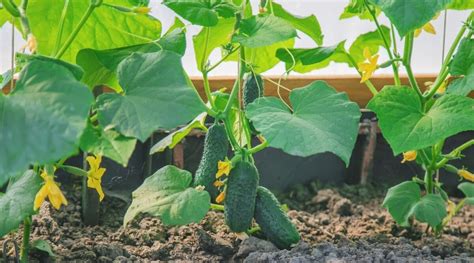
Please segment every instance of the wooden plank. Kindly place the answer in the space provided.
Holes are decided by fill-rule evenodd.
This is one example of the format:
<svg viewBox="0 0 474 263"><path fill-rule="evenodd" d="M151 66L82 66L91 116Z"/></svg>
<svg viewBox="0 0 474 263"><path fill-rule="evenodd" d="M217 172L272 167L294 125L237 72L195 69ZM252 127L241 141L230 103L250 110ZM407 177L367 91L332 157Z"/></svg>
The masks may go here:
<svg viewBox="0 0 474 263"><path fill-rule="evenodd" d="M300 87L307 85L312 82L318 80L322 80L327 82L337 90L341 92L346 92L351 100L359 104L360 107L365 107L368 102L372 97L372 95L364 83L360 83L360 76L356 75L343 75L321 76L307 76L290 76L286 79L281 80L281 85L291 90ZM218 90L224 87L231 89L235 79L234 77L219 76L221 77L211 77L210 80L211 90ZM265 96L278 96L277 82L279 77L273 76L269 76L269 80L265 78ZM393 78L389 75L377 75L370 79L375 87L379 90L386 85L393 85ZM436 78L436 74L417 74L417 80L420 87L425 87L426 82L432 82ZM201 97L205 97L203 87L202 78L196 77L190 78L201 96ZM284 88L280 88L280 93L285 100L287 100L288 92ZM402 84L408 84L409 82L407 76L401 76Z"/></svg>

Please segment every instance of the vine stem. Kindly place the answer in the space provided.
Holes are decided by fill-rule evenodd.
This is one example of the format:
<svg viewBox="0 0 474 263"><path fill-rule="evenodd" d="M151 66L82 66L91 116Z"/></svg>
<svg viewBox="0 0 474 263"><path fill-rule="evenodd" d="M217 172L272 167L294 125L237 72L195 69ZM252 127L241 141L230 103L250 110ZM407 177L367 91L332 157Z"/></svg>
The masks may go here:
<svg viewBox="0 0 474 263"><path fill-rule="evenodd" d="M467 24L470 23L471 18L472 20L473 13L470 14L472 15L468 18L468 22L462 26L455 39L444 59L443 61L444 61L441 68L439 73L432 87L429 91L427 95L424 97L426 101L432 98L442 84L446 78L448 74L448 65L450 64L451 60L452 57L458 45L467 29Z"/></svg>
<svg viewBox="0 0 474 263"><path fill-rule="evenodd" d="M265 141L258 145L248 150L248 153L253 154L254 154L264 149L268 146L268 141L265 140Z"/></svg>
<svg viewBox="0 0 474 263"><path fill-rule="evenodd" d="M433 170L432 172L431 168L429 168L425 170L425 178L424 178L426 190L428 194L434 193L433 192Z"/></svg>
<svg viewBox="0 0 474 263"><path fill-rule="evenodd" d="M388 41L382 31L381 25L380 24L377 19L375 12L370 7L366 0L364 3L375 23L377 27L377 31L378 31L380 36L383 40L384 46L388 54L390 60L394 60L394 55L393 55ZM401 85L401 83L398 70L398 66L394 63L393 62L392 67L394 75L394 81L397 86Z"/></svg>
<svg viewBox="0 0 474 263"><path fill-rule="evenodd" d="M414 33L412 32L405 36L405 41L404 52L403 63L406 69L409 80L412 87L414 88L420 99L423 103L423 96L419 86L413 73L411 66L411 60L413 48L414 37Z"/></svg>
<svg viewBox="0 0 474 263"><path fill-rule="evenodd" d="M24 219L23 226L23 234L22 245L20 251L20 262L25 263L29 262L28 256L30 243L29 244L31 230L32 220L31 216L28 216L28 217Z"/></svg>
<svg viewBox="0 0 474 263"><path fill-rule="evenodd" d="M213 210L218 211L224 211L224 206L222 205L211 203L211 207L209 207Z"/></svg>
<svg viewBox="0 0 474 263"><path fill-rule="evenodd" d="M100 4L95 3L94 0L91 0L91 1L85 13L79 22L79 23L61 48L54 57L57 59L61 58L67 50L78 34L93 12Z"/></svg>
<svg viewBox="0 0 474 263"><path fill-rule="evenodd" d="M449 157L453 157L454 158L458 155L464 150L474 145L474 139L471 139L450 152L447 156L450 156L448 157L444 157L443 159L436 164L436 169L442 168L443 167L448 163L451 158L449 158Z"/></svg>
<svg viewBox="0 0 474 263"><path fill-rule="evenodd" d="M65 20L66 18L67 12L69 5L70 0L65 0L65 1L61 15L58 31L57 35L56 40L55 46L53 54L56 54L58 51L59 50L63 32Z"/></svg>
<svg viewBox="0 0 474 263"><path fill-rule="evenodd" d="M28 36L29 35L31 34L31 30L28 17L27 16L26 12L28 4L28 0L22 0L18 11L20 12L20 22L22 26L24 35Z"/></svg>

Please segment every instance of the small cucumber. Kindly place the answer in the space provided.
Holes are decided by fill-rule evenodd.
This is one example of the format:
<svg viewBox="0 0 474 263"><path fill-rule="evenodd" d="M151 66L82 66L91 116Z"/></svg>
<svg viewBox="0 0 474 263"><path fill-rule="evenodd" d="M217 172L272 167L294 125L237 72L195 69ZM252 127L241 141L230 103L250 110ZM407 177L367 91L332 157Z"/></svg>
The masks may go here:
<svg viewBox="0 0 474 263"><path fill-rule="evenodd" d="M218 168L218 161L224 160L227 155L228 151L229 145L225 129L223 125L219 124L214 124L209 128L205 138L203 154L194 178L194 186L203 185L210 194L213 201L218 194L218 190L213 184L216 179L216 175Z"/></svg>
<svg viewBox="0 0 474 263"><path fill-rule="evenodd" d="M243 232L247 230L251 227L252 221L254 215L256 195L259 178L258 172L255 166L249 162L240 160L236 163L232 169L228 178L227 187L224 203L224 211L226 223L233 232Z"/></svg>
<svg viewBox="0 0 474 263"><path fill-rule="evenodd" d="M257 191L257 195L255 209L255 218L263 233L271 242L281 249L287 249L299 242L300 236L296 228L282 209L280 204L276 197L266 188L259 186Z"/></svg>
<svg viewBox="0 0 474 263"><path fill-rule="evenodd" d="M244 108L258 98L262 97L264 93L264 83L261 76L252 72L248 73L244 80L243 91L243 102Z"/></svg>

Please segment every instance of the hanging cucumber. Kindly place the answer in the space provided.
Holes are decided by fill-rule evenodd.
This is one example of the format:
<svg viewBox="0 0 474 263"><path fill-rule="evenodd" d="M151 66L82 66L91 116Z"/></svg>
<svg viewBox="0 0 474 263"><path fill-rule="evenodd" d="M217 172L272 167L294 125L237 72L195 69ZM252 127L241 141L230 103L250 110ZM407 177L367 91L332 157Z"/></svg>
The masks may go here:
<svg viewBox="0 0 474 263"><path fill-rule="evenodd" d="M226 223L233 232L243 232L250 229L255 209L255 204L257 188L259 180L259 175L255 166L250 162L239 160L234 165L228 177L227 186L224 204L224 210Z"/></svg>
<svg viewBox="0 0 474 263"><path fill-rule="evenodd" d="M299 242L300 236L296 228L282 209L280 204L276 197L266 188L259 186L257 191L257 195L255 207L255 218L263 233L266 237L280 249L286 249Z"/></svg>
<svg viewBox="0 0 474 263"><path fill-rule="evenodd" d="M227 137L224 125L218 124L214 124L209 128L205 138L203 154L194 178L194 186L203 185L210 194L213 200L218 194L218 190L213 184L216 179L216 175L218 168L218 161L224 160L227 155L229 146Z"/></svg>
<svg viewBox="0 0 474 263"><path fill-rule="evenodd" d="M243 102L244 108L258 98L262 97L264 93L264 83L261 76L252 72L251 72L246 75L246 76L244 80L243 91Z"/></svg>

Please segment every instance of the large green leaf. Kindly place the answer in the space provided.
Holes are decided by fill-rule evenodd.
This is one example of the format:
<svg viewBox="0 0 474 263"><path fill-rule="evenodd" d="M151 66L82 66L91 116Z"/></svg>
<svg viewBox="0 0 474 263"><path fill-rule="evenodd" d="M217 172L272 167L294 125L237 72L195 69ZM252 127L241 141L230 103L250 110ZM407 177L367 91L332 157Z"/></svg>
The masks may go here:
<svg viewBox="0 0 474 263"><path fill-rule="evenodd" d="M181 63L181 58L178 54L168 51L161 51L154 53L141 54L134 53L119 64L117 74L124 94L109 93L98 96L98 118L101 125L107 129L113 128L125 136L136 138L144 142L157 128L170 129L186 123L205 110L196 91L191 86L191 82L185 73Z"/></svg>
<svg viewBox="0 0 474 263"><path fill-rule="evenodd" d="M431 108L425 112L422 107L422 103L414 90L408 87L394 86L387 86L371 100L367 106L376 113L379 120L379 124L384 137L389 143L395 155L405 151L421 149L432 145L439 141L463 131L474 130L474 100L466 97L450 94L443 96L435 101Z"/></svg>
<svg viewBox="0 0 474 263"><path fill-rule="evenodd" d="M384 47L384 42L378 30L374 30L376 31L369 32L358 36L349 49L349 53L354 59L358 63L364 61L365 59L363 55L363 50L367 47L372 55L378 53L380 47ZM382 24L381 29L382 33L385 37L390 44L391 42L390 29Z"/></svg>
<svg viewBox="0 0 474 263"><path fill-rule="evenodd" d="M447 92L453 94L466 95L470 93L474 89L474 85L472 84L474 80L474 39L470 39L464 38L461 42L455 55L452 61L449 66L449 73L453 76L458 76L459 78L452 81L448 87Z"/></svg>
<svg viewBox="0 0 474 263"><path fill-rule="evenodd" d="M186 47L185 33L184 28L177 27L169 31L161 38L158 41L144 44L135 45L113 49L104 50L86 49L81 50L77 56L77 64L81 66L85 72L84 78L81 80L92 88L97 85L101 84L106 85L118 91L121 91L116 74L116 70L120 62L130 55L135 52L148 53L160 51L162 49L174 52L182 56L184 54ZM174 25L181 23L181 21L177 20Z"/></svg>
<svg viewBox="0 0 474 263"><path fill-rule="evenodd" d="M192 176L190 172L169 165L162 168L146 179L138 189L133 192L133 200L124 217L124 227L138 215L142 213L160 217L161 221L166 225L184 225L202 220L210 208L210 197L208 192L203 190L190 187L192 182Z"/></svg>
<svg viewBox="0 0 474 263"><path fill-rule="evenodd" d="M206 112L199 114L195 119L185 126L171 133L154 145L150 150L150 154L158 153L159 152L163 152L167 148L172 149L180 142L194 129L207 130L205 124L205 120L207 116Z"/></svg>
<svg viewBox="0 0 474 263"><path fill-rule="evenodd" d="M41 179L32 170L28 170L19 178L9 186L5 194L0 196L0 238L12 231L18 228L25 218L34 214L33 204L35 197L41 186Z"/></svg>
<svg viewBox="0 0 474 263"><path fill-rule="evenodd" d="M306 17L302 17L296 16L286 11L280 4L273 2L272 5L274 15L283 19L292 24L293 27L309 36L312 39L319 45L322 45L323 41L323 36L319 22L316 17L317 16L311 15Z"/></svg>
<svg viewBox="0 0 474 263"><path fill-rule="evenodd" d="M232 2L224 0L166 0L162 3L182 17L187 20L194 24L204 26L211 27L217 25L219 17L229 18L234 16L238 9Z"/></svg>
<svg viewBox="0 0 474 263"><path fill-rule="evenodd" d="M113 130L104 130L100 127L96 127L89 123L88 123L87 127L84 132L81 138L80 143L80 149L86 152L107 157L126 167L128 163L129 159L133 152L136 144L136 139L128 138L120 134Z"/></svg>
<svg viewBox="0 0 474 263"><path fill-rule="evenodd" d="M420 199L413 207L413 214L418 221L427 223L433 228L441 224L443 220L447 215L445 203L443 199L440 195L436 194L427 194Z"/></svg>
<svg viewBox="0 0 474 263"><path fill-rule="evenodd" d="M421 193L420 188L417 183L411 181L407 181L395 186L391 187L388 191L384 200L382 206L386 208L392 216L397 223L402 226L409 226L408 218L412 215L413 208L421 198Z"/></svg>
<svg viewBox="0 0 474 263"><path fill-rule="evenodd" d="M289 23L283 19L272 15L266 15L262 16L254 16L241 20L239 31L232 38L232 42L237 42L246 47L253 48L266 46L292 38L297 36L295 28Z"/></svg>
<svg viewBox="0 0 474 263"><path fill-rule="evenodd" d="M447 93L451 94L455 94L465 96L469 94L470 92L474 90L474 65L472 65L469 69L469 70L465 76L462 76L452 81L449 85L447 89Z"/></svg>
<svg viewBox="0 0 474 263"><path fill-rule="evenodd" d="M474 0L454 0L448 5L448 9L463 10L465 10L474 9Z"/></svg>
<svg viewBox="0 0 474 263"><path fill-rule="evenodd" d="M0 95L0 108L2 112L0 116L0 164L0 184L6 181L5 175L24 170L31 164L35 163L44 164L67 156L77 151L78 141L86 125L86 121L93 98L91 93L86 86L80 83L69 70L60 64L48 61L34 60L23 69L15 89L7 96Z"/></svg>
<svg viewBox="0 0 474 263"><path fill-rule="evenodd" d="M197 66L197 68L201 71L203 70L203 66L207 64L209 57L213 50L217 48L225 45L231 42L231 37L233 30L235 22L235 18L230 18L226 19L219 19L217 25L213 27L209 28L203 28L198 34L193 37L194 50Z"/></svg>
<svg viewBox="0 0 474 263"><path fill-rule="evenodd" d="M161 31L161 23L153 17L146 15L139 15L132 12L123 12L108 6L102 5L94 11L73 42L62 57L65 61L75 62L77 53L82 49L89 48L103 50L138 44L146 43L159 38ZM38 53L44 55L53 55L54 50L56 45L57 33L59 29L59 23L65 0L56 1L53 5L50 0L29 0L27 15L30 21L31 29L37 40L38 44ZM64 43L66 39L71 33L79 22L83 14L85 13L90 1L69 1L68 11L65 19L63 35L61 43ZM104 2L120 5L131 5L125 0L105 0Z"/></svg>
<svg viewBox="0 0 474 263"><path fill-rule="evenodd" d="M286 105L279 99L274 97L263 97L248 105L246 114L257 130L261 132L268 142L270 146L281 149L290 154L304 157L323 152L331 152L341 157L344 162L348 164L357 137L360 112L357 104L350 102L346 94L337 92L324 81L315 81L307 86L292 90L290 94L290 100L293 110L288 109Z"/></svg>
<svg viewBox="0 0 474 263"><path fill-rule="evenodd" d="M295 41L293 38L285 41L280 42L267 46L256 48L245 48L245 56L246 62L255 74L260 74L272 68L280 62L276 55L278 49L284 49L293 48Z"/></svg>
<svg viewBox="0 0 474 263"><path fill-rule="evenodd" d="M446 7L452 0L415 0L417 1L409 0L371 0L374 4L378 5L385 14L396 27L401 37L414 30L420 28L431 20L440 11L445 9Z"/></svg>
<svg viewBox="0 0 474 263"><path fill-rule="evenodd" d="M458 189L462 191L466 198L466 201L465 201L467 204L474 205L474 184L469 182L464 182L458 185Z"/></svg>

